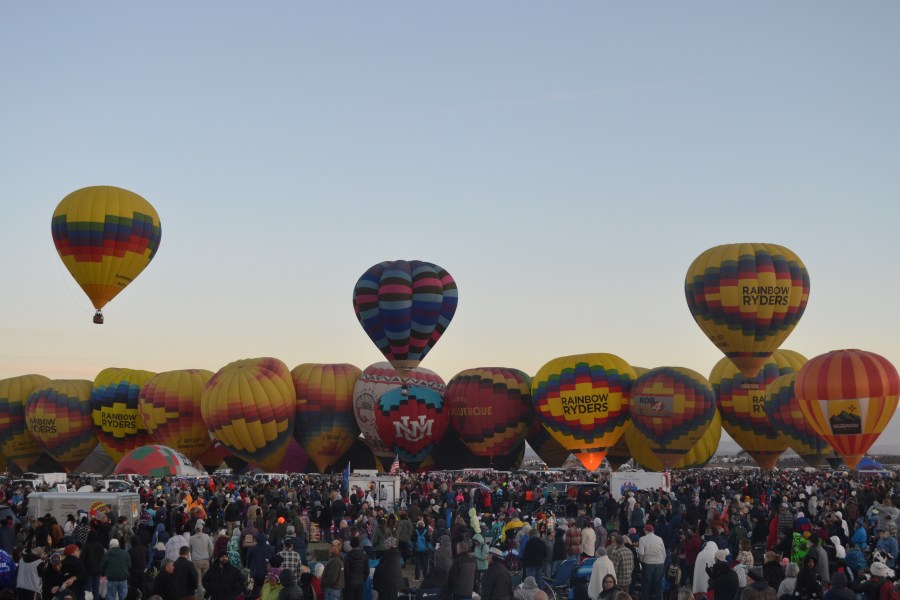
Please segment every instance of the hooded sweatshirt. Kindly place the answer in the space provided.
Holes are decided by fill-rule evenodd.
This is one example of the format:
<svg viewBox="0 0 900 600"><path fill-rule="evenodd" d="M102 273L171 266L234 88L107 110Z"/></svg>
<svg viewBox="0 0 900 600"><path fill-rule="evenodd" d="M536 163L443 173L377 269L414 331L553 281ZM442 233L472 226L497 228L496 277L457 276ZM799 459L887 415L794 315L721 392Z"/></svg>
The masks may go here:
<svg viewBox="0 0 900 600"><path fill-rule="evenodd" d="M715 542L708 541L701 552L698 554L694 569L694 575L692 592L697 593L704 593L708 591L708 585L709 577L706 569L713 566L715 562L715 553L719 550Z"/></svg>

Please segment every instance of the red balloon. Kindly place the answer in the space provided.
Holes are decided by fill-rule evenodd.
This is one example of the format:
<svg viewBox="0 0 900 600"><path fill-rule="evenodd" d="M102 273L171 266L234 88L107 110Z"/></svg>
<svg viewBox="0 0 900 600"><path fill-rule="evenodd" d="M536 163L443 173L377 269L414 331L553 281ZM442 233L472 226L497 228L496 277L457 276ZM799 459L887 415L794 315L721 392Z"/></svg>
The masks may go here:
<svg viewBox="0 0 900 600"><path fill-rule="evenodd" d="M445 409L441 393L429 388L412 386L407 389L394 388L382 394L378 400L375 412L375 423L379 437L397 454L400 460L412 470L416 470L431 453L436 444L442 439L449 425L449 412Z"/></svg>

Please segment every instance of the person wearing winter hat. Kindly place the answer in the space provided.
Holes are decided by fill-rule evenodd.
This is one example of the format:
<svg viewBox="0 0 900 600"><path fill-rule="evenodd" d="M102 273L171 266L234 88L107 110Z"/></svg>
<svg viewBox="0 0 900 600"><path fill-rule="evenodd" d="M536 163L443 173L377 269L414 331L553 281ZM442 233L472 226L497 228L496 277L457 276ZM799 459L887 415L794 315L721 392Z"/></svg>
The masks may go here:
<svg viewBox="0 0 900 600"><path fill-rule="evenodd" d="M842 572L836 572L831 579L831 589L825 592L822 600L855 600L856 594L848 588L849 581L846 574Z"/></svg>
<svg viewBox="0 0 900 600"><path fill-rule="evenodd" d="M114 538L109 541L109 550L104 556L101 562L101 571L107 580L107 600L125 600L128 593L128 580L131 564L131 557L124 549L120 548L118 539Z"/></svg>
<svg viewBox="0 0 900 600"><path fill-rule="evenodd" d="M776 600L777 596L776 591L770 587L765 577L761 567L754 567L748 570L748 584L741 593L740 600Z"/></svg>

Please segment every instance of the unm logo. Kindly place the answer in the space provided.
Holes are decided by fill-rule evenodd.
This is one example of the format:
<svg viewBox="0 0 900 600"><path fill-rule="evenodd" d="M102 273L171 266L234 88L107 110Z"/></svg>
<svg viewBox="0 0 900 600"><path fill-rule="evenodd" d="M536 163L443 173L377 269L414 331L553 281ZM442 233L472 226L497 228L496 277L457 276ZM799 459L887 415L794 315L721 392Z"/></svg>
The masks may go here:
<svg viewBox="0 0 900 600"><path fill-rule="evenodd" d="M395 432L397 437L411 442L417 442L423 439L426 435L431 437L432 431L433 419L428 419L423 415L414 420L410 420L410 417L406 416L400 417L400 421L394 421Z"/></svg>

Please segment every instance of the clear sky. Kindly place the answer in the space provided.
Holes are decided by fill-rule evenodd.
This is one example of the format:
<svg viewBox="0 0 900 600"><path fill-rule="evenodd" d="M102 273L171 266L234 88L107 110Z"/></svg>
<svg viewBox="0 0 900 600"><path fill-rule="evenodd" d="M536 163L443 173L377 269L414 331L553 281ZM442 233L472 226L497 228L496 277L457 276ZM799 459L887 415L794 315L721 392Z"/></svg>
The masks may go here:
<svg viewBox="0 0 900 600"><path fill-rule="evenodd" d="M215 370L235 359L274 355L291 368L302 362L350 362L362 368L382 358L352 314L351 293L357 278L373 263L401 258L427 260L445 267L459 283L460 307L445 336L423 363L449 380L458 370L481 366L511 366L532 373L556 355L610 351L639 366L680 365L708 374L721 355L693 322L683 295L687 267L705 248L729 242L773 242L792 248L808 266L812 289L806 314L784 346L811 357L834 348L874 350L900 366L898 201L900 197L900 4L892 1L702 2L239 2L9 2L0 6L0 208L2 267L0 378L38 371L52 378L92 378L106 366L162 370L196 367ZM158 255L144 273L105 309L106 325L91 324L92 308L56 254L50 234L50 215L64 195L88 185L116 185L144 195L161 214L163 234ZM900 420L895 418L881 442L900 443Z"/></svg>

